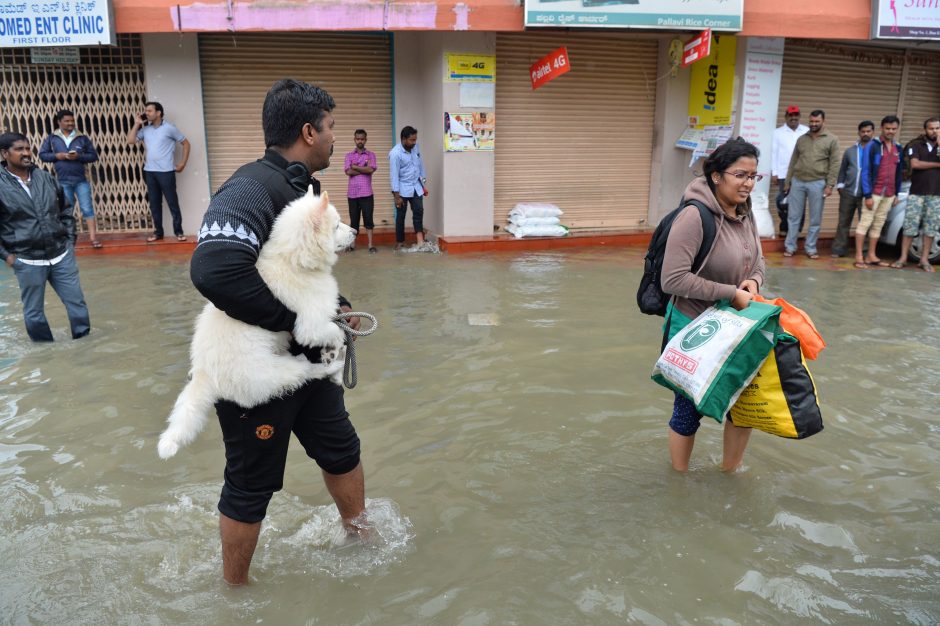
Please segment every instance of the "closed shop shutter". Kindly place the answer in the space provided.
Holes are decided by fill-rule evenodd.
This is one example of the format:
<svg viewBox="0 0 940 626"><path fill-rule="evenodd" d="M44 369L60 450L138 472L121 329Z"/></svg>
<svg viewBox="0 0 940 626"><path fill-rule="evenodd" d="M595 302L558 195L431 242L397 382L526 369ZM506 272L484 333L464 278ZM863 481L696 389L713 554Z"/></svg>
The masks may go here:
<svg viewBox="0 0 940 626"><path fill-rule="evenodd" d="M586 229L637 229L645 227L648 213L653 124L656 88L657 41L622 33L549 33L497 34L495 193L494 225L506 226L508 212L517 202L552 202L565 211L562 221L568 227ZM538 59L560 46L567 46L571 71L533 92L528 67Z"/></svg>
<svg viewBox="0 0 940 626"><path fill-rule="evenodd" d="M778 115L781 124L788 105L798 105L802 111L801 123L807 124L810 111L821 108L826 114L826 128L838 137L842 152L857 141L857 125L864 120L875 121L876 134L883 116L897 113L904 60L904 51L894 49L852 46L821 42L786 40ZM838 221L838 193L834 192L826 202L823 215L822 230L824 234L834 234Z"/></svg>
<svg viewBox="0 0 940 626"><path fill-rule="evenodd" d="M91 182L97 229L102 232L152 231L153 227L142 173L143 151L141 145L127 146L126 136L133 124L134 116L140 113L146 100L146 89L140 35L120 34L115 46L90 46L78 48L80 63L40 63L32 61L30 48L0 48L0 131L21 132L29 137L37 157L42 141L59 127L52 120L59 109L70 109L75 115L77 129L90 137L99 155L99 161L86 166L86 173ZM86 227L76 204L76 225L83 231ZM41 164L53 172L52 164Z"/></svg>
<svg viewBox="0 0 940 626"><path fill-rule="evenodd" d="M940 54L934 53L915 53L910 56L904 100L903 110L900 116L902 120L901 142L905 143L923 132L923 122L928 118L940 116L940 68Z"/></svg>
<svg viewBox="0 0 940 626"><path fill-rule="evenodd" d="M199 40L211 188L213 192L241 165L261 156L264 150L261 114L264 97L273 83L287 77L305 81L325 89L335 100L335 147L330 167L316 175L344 220L348 222L346 202L347 178L343 171L344 154L355 148L352 135L358 127L368 131L367 148L376 154L378 168L373 177L373 188L377 197L388 200L376 203L374 219L378 227L394 224L387 155L393 145L392 112L392 75L389 38L387 34L316 33L289 34L251 33L236 35L203 34Z"/></svg>

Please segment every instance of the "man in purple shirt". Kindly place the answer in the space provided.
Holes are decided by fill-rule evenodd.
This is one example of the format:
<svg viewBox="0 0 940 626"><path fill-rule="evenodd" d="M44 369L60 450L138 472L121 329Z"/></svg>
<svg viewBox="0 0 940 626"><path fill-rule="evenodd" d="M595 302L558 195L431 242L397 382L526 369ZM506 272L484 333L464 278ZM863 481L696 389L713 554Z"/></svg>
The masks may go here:
<svg viewBox="0 0 940 626"><path fill-rule="evenodd" d="M348 178L348 190L347 194L350 218L350 225L358 234L361 214L368 238L368 247L370 254L378 251L373 245L373 235L374 223L373 219L374 203L374 196L372 186L372 174L376 171L377 163L375 154L365 149L367 138L367 132L362 129L357 129L354 134L355 149L345 155L344 170ZM354 249L354 243L349 249Z"/></svg>

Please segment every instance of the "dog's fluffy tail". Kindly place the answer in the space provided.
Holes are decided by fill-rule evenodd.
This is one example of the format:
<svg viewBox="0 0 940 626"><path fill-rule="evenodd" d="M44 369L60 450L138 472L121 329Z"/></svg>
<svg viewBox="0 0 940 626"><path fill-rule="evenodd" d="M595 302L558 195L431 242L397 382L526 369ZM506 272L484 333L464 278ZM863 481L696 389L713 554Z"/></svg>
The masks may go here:
<svg viewBox="0 0 940 626"><path fill-rule="evenodd" d="M158 449L159 456L163 459L168 459L176 454L180 448L192 442L205 426L209 413L217 399L214 392L208 376L203 373L194 372L191 379L180 394L167 421L169 425L159 438Z"/></svg>

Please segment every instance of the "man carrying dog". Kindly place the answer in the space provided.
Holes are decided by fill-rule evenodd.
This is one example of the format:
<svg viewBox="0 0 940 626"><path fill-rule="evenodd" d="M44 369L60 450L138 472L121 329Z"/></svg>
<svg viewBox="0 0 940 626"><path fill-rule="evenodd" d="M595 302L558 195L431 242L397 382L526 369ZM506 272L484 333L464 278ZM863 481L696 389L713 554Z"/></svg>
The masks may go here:
<svg viewBox="0 0 940 626"><path fill-rule="evenodd" d="M266 149L263 158L240 167L220 188L210 202L191 263L191 277L196 288L218 308L234 319L272 331L293 331L297 315L276 299L254 266L276 218L287 204L304 195L311 184L319 194L320 184L310 173L327 168L333 149L333 98L320 88L298 81L286 79L274 83L263 103L262 120ZM245 584L263 519L272 494L281 489L291 431L321 468L328 491L333 498L348 533L366 533L363 469L360 460L360 442L344 406L343 388L326 379L314 379L292 393L256 407L242 407L224 399L216 404L226 451L224 482L219 503L224 578L231 585ZM320 360L318 346L295 346L293 351L315 361ZM341 296L336 308L351 311L349 303ZM349 325L358 329L359 318L352 318Z"/></svg>

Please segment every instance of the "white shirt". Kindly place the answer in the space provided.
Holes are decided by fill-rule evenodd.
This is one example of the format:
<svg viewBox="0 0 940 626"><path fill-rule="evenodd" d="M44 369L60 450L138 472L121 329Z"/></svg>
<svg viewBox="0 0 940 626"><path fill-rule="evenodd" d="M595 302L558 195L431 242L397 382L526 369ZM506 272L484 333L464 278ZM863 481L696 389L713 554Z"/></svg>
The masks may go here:
<svg viewBox="0 0 940 626"><path fill-rule="evenodd" d="M772 175L782 180L786 179L790 160L798 138L809 131L809 127L800 124L795 131L785 124L774 130L772 145Z"/></svg>

